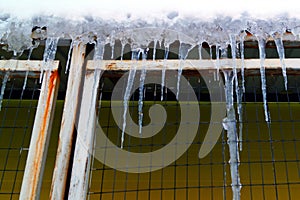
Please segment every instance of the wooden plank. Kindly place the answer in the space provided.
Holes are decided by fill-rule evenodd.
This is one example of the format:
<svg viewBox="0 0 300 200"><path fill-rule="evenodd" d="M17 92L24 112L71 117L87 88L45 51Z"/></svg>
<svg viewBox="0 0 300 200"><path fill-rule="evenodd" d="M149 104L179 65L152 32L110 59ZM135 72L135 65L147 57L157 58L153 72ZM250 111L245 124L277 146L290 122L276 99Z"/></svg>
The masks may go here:
<svg viewBox="0 0 300 200"><path fill-rule="evenodd" d="M42 68L45 68L45 70L54 70L58 69L59 63L59 61L48 62L47 65L42 61L38 60L0 60L0 71L27 71L40 72ZM46 69L45 65L46 66L48 67Z"/></svg>
<svg viewBox="0 0 300 200"><path fill-rule="evenodd" d="M96 68L98 69L111 71L118 70L129 70L133 65L137 65L137 70L141 70L145 62L141 61L137 61L125 60L121 61L111 60L105 60L100 62L100 66L95 65L94 61L89 61L87 64L87 69L92 70ZM185 60L182 69L187 70L209 70L217 68L217 60ZM146 65L146 70L162 70L165 64L167 70L177 70L180 64L179 60L166 60L168 61L160 60L147 60ZM247 70L256 69L260 69L260 59L244 59L244 68ZM281 69L281 64L279 59L267 59L263 62L266 69ZM285 59L285 64L287 69L298 70L300 69L300 59ZM219 61L220 69L232 69L232 59L222 59ZM241 69L242 65L242 61L240 59L236 59L237 69Z"/></svg>
<svg viewBox="0 0 300 200"><path fill-rule="evenodd" d="M77 128L78 132L75 149L72 171L70 186L69 195L68 199L77 200L81 200L86 199L87 194L88 190L88 185L91 162L91 155L93 148L95 128L96 116L96 104L98 88L99 83L100 79L100 70L94 70L87 73L85 77L84 87L83 92L83 96L81 104L79 119Z"/></svg>
<svg viewBox="0 0 300 200"><path fill-rule="evenodd" d="M41 90L34 122L29 150L23 179L21 188L20 199L23 200L34 199L38 200L40 196L40 192L42 183L48 148L52 128L52 124L57 96L59 84L59 75L57 70L51 71L47 70L44 74Z"/></svg>
<svg viewBox="0 0 300 200"><path fill-rule="evenodd" d="M78 105L80 102L80 91L82 83L81 80L84 70L83 65L85 57L85 53L86 45L81 43L73 47L73 50L69 75L66 94L62 119L57 152L56 161L54 169L50 194L50 199L55 200L59 200L64 199L66 193L67 187L67 178L70 165L71 153L74 135L76 121L78 116Z"/></svg>

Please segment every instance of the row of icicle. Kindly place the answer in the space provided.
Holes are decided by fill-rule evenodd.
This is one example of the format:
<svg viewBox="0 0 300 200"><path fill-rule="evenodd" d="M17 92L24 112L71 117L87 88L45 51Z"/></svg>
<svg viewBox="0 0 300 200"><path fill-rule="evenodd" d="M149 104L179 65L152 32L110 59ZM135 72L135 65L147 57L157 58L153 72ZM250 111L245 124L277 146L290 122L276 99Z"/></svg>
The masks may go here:
<svg viewBox="0 0 300 200"><path fill-rule="evenodd" d="M227 132L230 155L230 162L232 185L234 199L240 199L240 193L241 185L238 171L239 159L238 145L241 151L242 149L242 98L245 91L244 80L244 35L239 36L239 51L242 62L241 71L241 76L242 80L239 82L237 74L236 57L237 47L236 35L231 35L229 43L232 51L231 53L233 62L232 71L228 72L224 72L225 80L225 88L227 111L227 117L223 120L223 125ZM142 46L144 47L132 48L132 60L139 60L141 54L142 55L143 65L140 77L138 111L138 116L139 133L142 134L143 118L144 83L146 76L146 61L148 54L148 47ZM265 49L266 41L264 37L258 36L257 37L259 48L260 61L261 85L263 97L263 102L265 117L265 119L269 124L271 120L267 104L267 94L265 70L264 63L265 57ZM130 98L137 67L134 65L129 71L129 75L123 101L124 108L123 119L123 125L121 139L121 149L124 145L126 124L126 117L128 110L128 103ZM48 70L48 63L54 60L57 48L59 38L53 38L49 37L46 41L44 56L43 58L44 64L41 70L41 81L44 70ZM187 43L180 42L179 53L179 63L177 89L176 98L178 99L180 88L180 79L182 72L184 61L187 57L189 52L195 46ZM284 81L285 88L287 89L287 80L286 69L284 61L284 48L282 38L277 35L274 35L274 39L280 59ZM161 89L161 100L163 100L164 94L167 90L164 91L165 87L165 76L170 43L165 43L164 66L162 70ZM0 94L0 110L2 103L5 89L7 81L9 80L10 73L9 71L5 73L2 83ZM98 40L97 45L101 45L101 48L96 48L95 60L99 60L103 59L105 42ZM221 58L224 58L226 49L220 47L222 45L216 45L217 65L217 71L222 66L218 65L219 62L219 53L221 50ZM238 118L236 119L233 103L233 88L235 88L237 103L237 108ZM67 73L72 49L79 42L74 40L71 45L68 55L66 70ZM121 60L123 60L123 54L126 41L122 41ZM153 60L155 60L156 45L158 40L154 40ZM26 72L23 88L22 95L26 87L28 72ZM199 43L199 57L202 59L201 51L202 43ZM239 131L237 131L237 126L236 121L239 121ZM110 41L113 48L114 42ZM112 59L114 50L112 47ZM212 59L212 52L209 53ZM32 50L31 49L29 57L29 60ZM239 132L239 136L237 136L237 132Z"/></svg>

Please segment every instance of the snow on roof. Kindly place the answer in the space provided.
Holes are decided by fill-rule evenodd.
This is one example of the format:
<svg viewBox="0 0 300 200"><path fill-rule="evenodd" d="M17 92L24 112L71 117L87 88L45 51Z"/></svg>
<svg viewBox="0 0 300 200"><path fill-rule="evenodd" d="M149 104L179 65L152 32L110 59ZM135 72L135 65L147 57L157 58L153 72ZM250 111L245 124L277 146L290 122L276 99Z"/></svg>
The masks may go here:
<svg viewBox="0 0 300 200"><path fill-rule="evenodd" d="M238 17L246 12L252 16L257 18L267 18L278 15L278 14L287 13L292 17L298 17L300 12L300 8L296 6L294 0L271 0L261 1L263 0L216 0L211 1L179 0L153 0L149 1L133 0L108 0L104 1L96 0L87 0L83 1L73 0L53 0L49 1L33 0L25 0L21 1L17 0L12 0L8 1L4 0L0 0L2 10L19 17L20 18L43 14L60 16L74 18L87 15L95 17L100 17L106 19L120 19L125 18L129 15L135 18L161 17L161 16L176 10L180 16L193 16L201 18L213 18L217 15L224 15L234 17Z"/></svg>
<svg viewBox="0 0 300 200"><path fill-rule="evenodd" d="M156 0L147 1L135 0L112 0L108 1L90 0L81 1L67 0L64 1L60 0L44 1L38 0L26 0L22 1L16 0L0 0L0 44L8 44L8 50L19 52L29 48L32 44L32 28L36 26L41 27L47 27L47 37L52 37L69 38L73 39L82 34L92 32L109 44L114 39L122 39L134 41L138 43L151 40L167 41L171 42L177 39L189 42L192 40L197 43L205 41L210 44L223 43L228 43L229 39L229 34L239 34L241 30L247 30L253 34L260 35L265 33L270 34L277 32L281 34L289 29L298 35L300 31L300 12L300 8L294 5L294 0L286 0L283 2L280 0L264 1L258 0L246 1L228 0L201 1L187 0L183 1L177 0L168 1ZM165 29L172 30L166 33Z"/></svg>

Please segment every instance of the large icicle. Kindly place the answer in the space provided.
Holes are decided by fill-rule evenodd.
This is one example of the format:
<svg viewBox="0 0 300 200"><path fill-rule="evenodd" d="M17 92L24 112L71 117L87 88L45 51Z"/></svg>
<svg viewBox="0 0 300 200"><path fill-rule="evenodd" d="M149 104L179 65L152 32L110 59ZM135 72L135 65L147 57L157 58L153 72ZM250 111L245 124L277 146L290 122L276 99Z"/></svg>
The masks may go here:
<svg viewBox="0 0 300 200"><path fill-rule="evenodd" d="M121 148L123 148L124 140L125 136L126 122L126 117L128 110L128 103L130 98L131 92L133 85L136 72L137 65L135 65L129 70L129 74L127 84L125 91L123 102L124 109L123 116L123 121L121 139ZM132 60L138 60L141 52L141 49L139 48L132 50Z"/></svg>
<svg viewBox="0 0 300 200"><path fill-rule="evenodd" d="M163 101L164 93L165 77L167 62L168 57L169 53L169 45L165 45L165 48L164 61L162 72L161 88L161 101Z"/></svg>
<svg viewBox="0 0 300 200"><path fill-rule="evenodd" d="M146 49L141 50L143 63L142 69L140 77L139 92L138 110L138 114L139 118L138 121L139 127L139 131L140 135L142 133L143 119L143 103L144 89L144 85L146 74L146 62L148 50L148 48Z"/></svg>
<svg viewBox="0 0 300 200"><path fill-rule="evenodd" d="M43 58L43 65L41 69L40 79L40 83L41 82L44 70L49 70L49 63L51 66L51 61L54 61L56 53L59 37L48 37L46 41L46 43Z"/></svg>
<svg viewBox="0 0 300 200"><path fill-rule="evenodd" d="M236 127L236 119L234 106L233 101L233 87L234 75L232 71L224 71L225 81L225 90L226 102L227 116L223 121L223 126L224 128L227 132L227 136L228 140L227 142L229 147L230 159L229 161L230 165L231 178L232 182L231 187L232 185L233 199L235 200L239 200L240 198L240 191L242 186L240 182L239 169L238 171L239 165L239 160L238 139Z"/></svg>
<svg viewBox="0 0 300 200"><path fill-rule="evenodd" d="M239 38L240 40L240 49L241 65L241 72L242 84L242 88L244 94L245 92L245 85L244 70L245 65L244 60L244 41L246 36L246 32L244 31L242 32L241 33Z"/></svg>
<svg viewBox="0 0 300 200"><path fill-rule="evenodd" d="M4 76L2 82L1 90L0 95L0 111L1 111L3 99L6 86L7 82L9 78L10 73L11 72L7 71Z"/></svg>
<svg viewBox="0 0 300 200"><path fill-rule="evenodd" d="M288 80L287 81L286 67L284 59L285 59L284 47L283 43L282 38L278 32L277 32L273 34L273 36L276 46L278 54L280 59L282 71L283 76L284 80L285 90L287 90Z"/></svg>
<svg viewBox="0 0 300 200"><path fill-rule="evenodd" d="M179 57L180 61L178 70L177 83L177 88L176 99L178 100L180 88L180 80L182 73L182 69L184 62L184 61L187 57L189 52L192 48L193 46L190 44L185 43L181 42L180 41L179 53Z"/></svg>
<svg viewBox="0 0 300 200"><path fill-rule="evenodd" d="M259 54L260 56L260 68L261 80L261 84L263 99L264 112L265 116L265 120L266 122L270 122L270 116L267 103L267 98L266 81L265 68L264 63L266 55L265 52L265 46L266 42L264 38L260 37L258 37Z"/></svg>
<svg viewBox="0 0 300 200"><path fill-rule="evenodd" d="M236 35L230 35L230 40L232 59L233 70L235 83L235 88L237 103L237 108L239 127L239 138L240 150L242 150L242 131L243 127L242 120L242 100L243 92L239 86L239 83L237 73L236 54L236 44L237 46L236 39Z"/></svg>

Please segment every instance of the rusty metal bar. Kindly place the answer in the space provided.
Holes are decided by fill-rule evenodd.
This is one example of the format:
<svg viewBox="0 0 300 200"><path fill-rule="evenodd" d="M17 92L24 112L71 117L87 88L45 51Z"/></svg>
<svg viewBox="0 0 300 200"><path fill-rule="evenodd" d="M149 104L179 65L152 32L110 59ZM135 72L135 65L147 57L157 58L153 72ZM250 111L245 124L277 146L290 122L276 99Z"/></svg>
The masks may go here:
<svg viewBox="0 0 300 200"><path fill-rule="evenodd" d="M46 159L51 132L52 128L52 124L57 96L59 83L59 77L58 70L56 69L53 71L47 70L44 74L41 90L34 122L29 150L23 179L21 189L20 196L20 200L39 199L43 176Z"/></svg>
<svg viewBox="0 0 300 200"><path fill-rule="evenodd" d="M81 43L73 47L73 50L69 75L66 94L62 119L58 146L55 166L53 175L51 188L50 195L50 199L60 200L64 199L66 193L67 185L67 179L71 156L72 145L74 136L75 126L78 114L78 105L80 102L80 89L82 84L81 80L84 69L83 70L83 65L85 57L85 53L86 45Z"/></svg>
<svg viewBox="0 0 300 200"><path fill-rule="evenodd" d="M96 104L98 88L99 83L100 79L100 70L95 70L91 71L88 71L85 77L84 87L83 92L83 96L81 104L79 120L77 129L78 131L75 149L70 186L69 194L68 199L77 200L82 200L86 199L88 188L89 175L91 163L91 156L93 149L94 137L95 131L96 111Z"/></svg>
<svg viewBox="0 0 300 200"><path fill-rule="evenodd" d="M206 60L185 60L184 64L181 69L188 70L207 70L216 69L219 64L220 69L232 69L233 64L232 63L232 59L220 59L218 64L216 60ZM104 60L100 66L95 65L94 61L90 60L87 64L87 69L91 70L96 68L98 69L111 71L116 70L129 70L132 66L136 65L138 70L141 70L145 63L145 62L141 61L137 61L125 60L121 61L111 60ZM169 70L178 70L180 62L177 60L166 60L168 61L160 60L149 60L146 62L146 70L161 70L165 66ZM244 59L244 69L260 69L260 59ZM264 65L266 69L281 69L281 64L279 59L265 59ZM300 59L285 59L285 64L287 69L300 70ZM242 65L242 61L240 59L236 59L237 69L240 69Z"/></svg>

